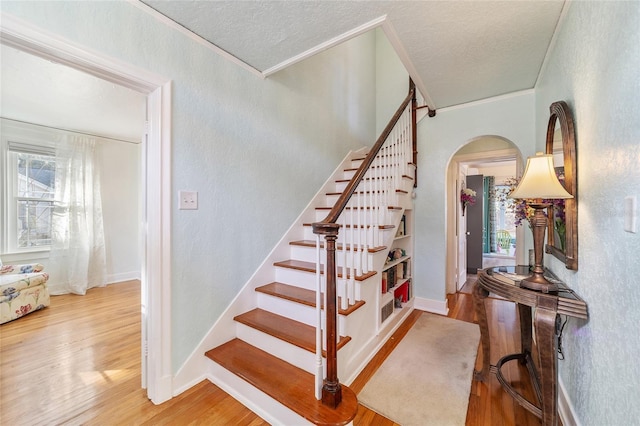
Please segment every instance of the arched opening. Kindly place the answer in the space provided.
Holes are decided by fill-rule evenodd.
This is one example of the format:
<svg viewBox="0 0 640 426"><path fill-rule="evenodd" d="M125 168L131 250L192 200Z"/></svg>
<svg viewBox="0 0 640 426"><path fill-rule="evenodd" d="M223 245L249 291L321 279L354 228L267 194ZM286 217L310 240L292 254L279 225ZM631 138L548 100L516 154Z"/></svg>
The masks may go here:
<svg viewBox="0 0 640 426"><path fill-rule="evenodd" d="M522 156L516 145L508 139L498 136L486 135L470 139L452 155L447 168L447 220L446 293L454 293L462 289L466 282L468 274L475 274L478 269L499 264L523 264L525 259L524 253L524 234L520 226L516 227L509 208L500 195L508 191L507 185L522 173L523 163ZM465 187L475 192L475 203L466 204L461 201L461 194Z"/></svg>

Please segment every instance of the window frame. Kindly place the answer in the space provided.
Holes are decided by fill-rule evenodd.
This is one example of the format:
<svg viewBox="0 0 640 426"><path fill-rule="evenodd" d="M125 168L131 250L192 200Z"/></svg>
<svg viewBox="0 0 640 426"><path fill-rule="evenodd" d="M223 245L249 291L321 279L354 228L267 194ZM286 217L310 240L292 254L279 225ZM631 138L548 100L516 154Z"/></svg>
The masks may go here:
<svg viewBox="0 0 640 426"><path fill-rule="evenodd" d="M55 156L55 142L58 138L55 132L17 121L2 118L0 123L1 127L0 148L0 164L2 164L2 172L0 176L0 253L4 261L12 262L48 256L51 246L47 245L35 246L22 248L18 247L17 228L17 211L15 207L18 199L25 199L25 197L17 197L17 168L15 162L11 161L12 157L11 152L22 152L40 155L50 155Z"/></svg>
<svg viewBox="0 0 640 426"><path fill-rule="evenodd" d="M51 192L45 193L41 197L21 195L18 162L19 156L26 155L42 158L50 157L47 161L51 161L55 164L55 153L37 153L20 149L12 149L10 143L7 155L7 194L6 199L8 208L7 211L7 239L8 251L13 252L30 252L35 251L50 250L51 244L51 238L48 244L37 244L21 247L20 235L21 229L18 225L20 214L20 204L24 202L39 202L49 204L49 209L54 209L56 200ZM49 237L51 237L51 213L49 214Z"/></svg>

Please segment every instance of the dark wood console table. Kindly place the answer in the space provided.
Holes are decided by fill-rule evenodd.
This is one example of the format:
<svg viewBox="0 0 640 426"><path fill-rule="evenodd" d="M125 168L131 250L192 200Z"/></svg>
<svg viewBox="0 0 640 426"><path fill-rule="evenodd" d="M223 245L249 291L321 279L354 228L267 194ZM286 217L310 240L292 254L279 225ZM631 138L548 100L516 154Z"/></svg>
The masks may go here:
<svg viewBox="0 0 640 426"><path fill-rule="evenodd" d="M558 425L557 400L557 367L558 337L560 330L560 315L588 319L587 305L579 296L549 272L545 272L545 276L559 285L558 293L544 293L519 287L519 281L509 281L507 274L528 275L529 266L491 267L478 272L478 280L473 292L474 303L480 327L483 360L482 371L474 371L474 378L479 381L485 381L488 377L489 372L495 373L503 388L525 408L541 419L544 426L554 426ZM501 358L495 366L490 366L490 336L484 301L490 292L505 298L516 303L520 320L522 353L507 355ZM517 392L504 378L501 372L502 364L516 359L526 365L532 380L538 401L536 406ZM536 360L538 367L534 364L532 356L532 330L535 330L536 342ZM536 309L532 321L532 308Z"/></svg>

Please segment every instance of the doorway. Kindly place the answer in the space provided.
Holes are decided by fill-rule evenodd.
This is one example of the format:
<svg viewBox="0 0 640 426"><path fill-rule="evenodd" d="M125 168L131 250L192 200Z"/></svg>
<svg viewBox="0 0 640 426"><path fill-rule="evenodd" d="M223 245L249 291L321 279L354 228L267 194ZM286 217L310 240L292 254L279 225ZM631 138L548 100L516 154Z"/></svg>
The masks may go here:
<svg viewBox="0 0 640 426"><path fill-rule="evenodd" d="M142 142L142 190L143 196L142 221L143 225L141 278L142 294L141 313L142 321L143 387L147 388L147 395L156 405L172 398L170 350L170 255L171 251L170 228L170 197L162 194L170 194L170 150L171 84L168 79L89 50L68 40L51 37L42 30L3 14L0 30L3 44L48 60L56 62L105 80L137 91L146 96L147 123L145 136Z"/></svg>
<svg viewBox="0 0 640 426"><path fill-rule="evenodd" d="M523 232L521 227L505 229L509 224L508 217L501 214L508 213L494 202L496 198L489 196L496 191L496 182L500 187L509 178L514 178L522 172L522 157L517 147L509 140L496 136L484 136L470 140L453 155L448 166L447 193L447 273L446 290L448 294L457 292L464 286L468 278L473 278L473 270L498 265L515 264L524 262L524 256L518 248L518 241L523 241ZM470 213L461 201L461 192L472 175L479 179L480 185L475 188L475 203ZM471 231L480 234L475 243L475 249L469 246L472 241L468 238ZM471 250L475 250L477 258L474 265L469 265ZM476 220L475 230L470 228L469 214L473 215ZM500 247L497 242L499 232L503 236Z"/></svg>

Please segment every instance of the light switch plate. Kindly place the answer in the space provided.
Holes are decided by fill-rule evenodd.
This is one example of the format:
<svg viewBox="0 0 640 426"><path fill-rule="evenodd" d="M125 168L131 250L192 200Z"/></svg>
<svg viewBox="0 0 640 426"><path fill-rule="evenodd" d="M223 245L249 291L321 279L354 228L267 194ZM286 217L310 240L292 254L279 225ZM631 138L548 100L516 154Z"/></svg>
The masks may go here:
<svg viewBox="0 0 640 426"><path fill-rule="evenodd" d="M198 192L194 191L179 191L179 210L198 210Z"/></svg>
<svg viewBox="0 0 640 426"><path fill-rule="evenodd" d="M637 202L636 200L636 196L626 196L624 203L624 231L632 233L636 233Z"/></svg>

